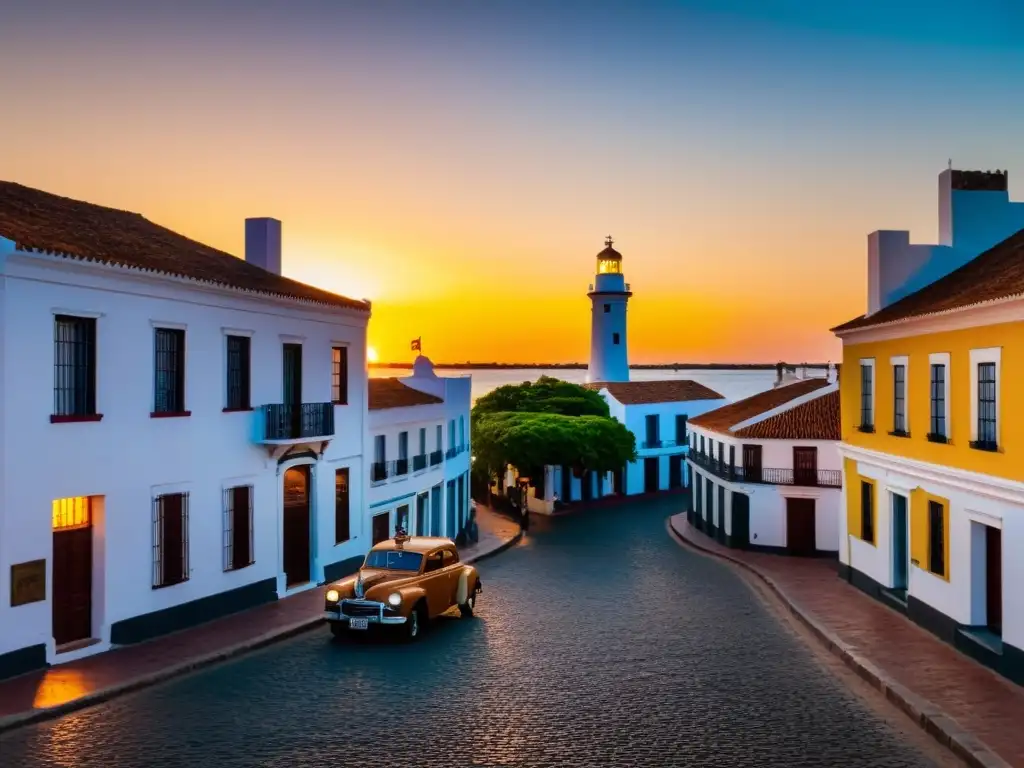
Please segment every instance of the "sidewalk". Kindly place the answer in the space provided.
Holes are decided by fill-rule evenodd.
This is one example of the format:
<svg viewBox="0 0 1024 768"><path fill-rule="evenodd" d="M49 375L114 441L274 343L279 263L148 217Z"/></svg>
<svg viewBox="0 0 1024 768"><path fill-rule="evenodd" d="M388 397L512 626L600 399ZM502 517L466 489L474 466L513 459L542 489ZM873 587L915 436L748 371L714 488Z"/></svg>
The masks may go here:
<svg viewBox="0 0 1024 768"><path fill-rule="evenodd" d="M684 513L670 518L671 531L691 546L737 563L760 576L804 624L849 666L971 766L1024 766L1024 690L965 656L894 611L871 599L838 577L832 561L798 558L729 549L690 526Z"/></svg>
<svg viewBox="0 0 1024 768"><path fill-rule="evenodd" d="M322 622L323 589L313 588L307 591L147 642L121 648L0 682L0 732L31 722L52 718L250 651L313 628ZM472 562L501 551L517 542L522 534L518 525L479 505L477 521L480 533L478 544L460 549L460 560Z"/></svg>

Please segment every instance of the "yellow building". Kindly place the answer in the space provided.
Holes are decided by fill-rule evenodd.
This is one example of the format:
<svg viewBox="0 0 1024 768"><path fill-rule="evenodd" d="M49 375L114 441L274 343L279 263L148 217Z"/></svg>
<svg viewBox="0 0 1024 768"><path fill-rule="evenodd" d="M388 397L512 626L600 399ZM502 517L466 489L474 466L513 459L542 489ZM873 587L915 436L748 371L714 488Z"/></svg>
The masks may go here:
<svg viewBox="0 0 1024 768"><path fill-rule="evenodd" d="M888 304L883 297L894 293L879 273L893 264L869 264L869 295L877 297L873 312L832 329L844 341L841 380L843 491L846 514L840 522L840 574L852 583L1018 683L1024 681L1024 385L1024 229L971 259L949 249L963 266ZM991 175L952 171L952 191L973 192L972 183L992 184ZM937 249L931 258L943 258L942 246L919 246Z"/></svg>

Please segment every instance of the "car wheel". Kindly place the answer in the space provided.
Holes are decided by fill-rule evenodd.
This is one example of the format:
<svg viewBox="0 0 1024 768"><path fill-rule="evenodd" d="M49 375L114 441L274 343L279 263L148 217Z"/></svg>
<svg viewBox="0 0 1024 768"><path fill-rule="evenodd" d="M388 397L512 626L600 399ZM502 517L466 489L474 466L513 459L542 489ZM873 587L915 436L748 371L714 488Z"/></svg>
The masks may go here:
<svg viewBox="0 0 1024 768"><path fill-rule="evenodd" d="M425 614L422 604L416 606L409 616L404 625L404 639L408 642L416 641L422 632Z"/></svg>
<svg viewBox="0 0 1024 768"><path fill-rule="evenodd" d="M471 618L474 614L476 599L476 594L474 591L468 598L466 602L458 606L462 617L465 618Z"/></svg>

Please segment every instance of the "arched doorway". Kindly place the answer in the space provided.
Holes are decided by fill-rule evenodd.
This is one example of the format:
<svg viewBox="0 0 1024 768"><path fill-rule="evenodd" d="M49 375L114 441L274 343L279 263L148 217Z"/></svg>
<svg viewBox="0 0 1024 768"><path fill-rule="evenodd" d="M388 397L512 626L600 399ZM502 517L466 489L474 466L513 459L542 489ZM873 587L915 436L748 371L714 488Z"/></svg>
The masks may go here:
<svg viewBox="0 0 1024 768"><path fill-rule="evenodd" d="M291 467L285 471L283 481L283 567L286 578L286 587L291 587L310 582L311 577L310 556L311 552L310 537L310 464Z"/></svg>

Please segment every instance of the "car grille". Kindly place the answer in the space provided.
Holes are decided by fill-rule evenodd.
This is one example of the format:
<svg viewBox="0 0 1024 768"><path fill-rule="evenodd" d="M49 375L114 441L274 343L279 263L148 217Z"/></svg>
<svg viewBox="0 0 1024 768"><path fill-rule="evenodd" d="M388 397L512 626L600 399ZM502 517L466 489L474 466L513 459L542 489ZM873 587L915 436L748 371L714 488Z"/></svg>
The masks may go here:
<svg viewBox="0 0 1024 768"><path fill-rule="evenodd" d="M355 617L380 616L382 604L378 602L343 600L341 603L341 613L346 616Z"/></svg>

